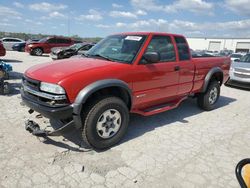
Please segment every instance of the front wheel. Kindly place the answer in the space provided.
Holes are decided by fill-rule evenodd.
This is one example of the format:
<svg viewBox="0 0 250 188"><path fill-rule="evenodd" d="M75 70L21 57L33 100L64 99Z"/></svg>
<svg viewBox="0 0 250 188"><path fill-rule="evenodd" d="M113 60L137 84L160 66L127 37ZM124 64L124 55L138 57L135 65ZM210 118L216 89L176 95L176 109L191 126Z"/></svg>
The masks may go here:
<svg viewBox="0 0 250 188"><path fill-rule="evenodd" d="M212 81L209 85L206 92L204 93L199 94L197 99L198 105L201 109L208 111L213 110L215 107L216 102L217 102L220 95L220 86L219 82L215 81Z"/></svg>
<svg viewBox="0 0 250 188"><path fill-rule="evenodd" d="M125 103L118 97L109 96L98 100L91 104L85 109L83 113L84 119L84 123L82 131L82 137L85 143L94 148L99 149L103 149L108 148L114 145L120 141L125 134L127 130L129 121L129 112L127 107Z"/></svg>
<svg viewBox="0 0 250 188"><path fill-rule="evenodd" d="M43 54L43 50L40 48L34 48L31 52L32 55L41 56Z"/></svg>

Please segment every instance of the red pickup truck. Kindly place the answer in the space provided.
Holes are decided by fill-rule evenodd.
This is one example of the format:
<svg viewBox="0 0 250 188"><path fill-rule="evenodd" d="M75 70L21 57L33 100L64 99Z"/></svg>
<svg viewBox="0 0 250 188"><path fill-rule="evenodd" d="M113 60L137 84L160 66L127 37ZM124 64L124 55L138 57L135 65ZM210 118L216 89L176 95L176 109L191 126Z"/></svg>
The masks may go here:
<svg viewBox="0 0 250 188"><path fill-rule="evenodd" d="M220 94L220 86L227 80L231 61L229 57L202 57L192 58L187 41L184 36L173 34L149 32L131 32L111 35L101 41L89 51L81 58L76 58L56 61L56 62L37 65L27 70L24 75L21 93L23 101L29 108L40 113L46 117L59 120L63 122L62 127L46 135L57 135L70 127L74 127L80 129L83 140L90 146L98 149L102 149L110 147L119 142L126 132L129 122L129 113L136 113L145 116L151 115L166 111L175 108L185 99L189 96L196 97L198 102L198 106L205 110L213 110ZM27 123L27 127L35 136L42 132L37 127Z"/></svg>
<svg viewBox="0 0 250 188"><path fill-rule="evenodd" d="M57 47L66 47L70 46L75 43L74 42L72 39L63 37L59 37L55 36L56 37L48 37L44 38L37 42L33 42L27 43L25 47L25 51L29 53L31 55L41 56L44 53L50 53L52 48Z"/></svg>

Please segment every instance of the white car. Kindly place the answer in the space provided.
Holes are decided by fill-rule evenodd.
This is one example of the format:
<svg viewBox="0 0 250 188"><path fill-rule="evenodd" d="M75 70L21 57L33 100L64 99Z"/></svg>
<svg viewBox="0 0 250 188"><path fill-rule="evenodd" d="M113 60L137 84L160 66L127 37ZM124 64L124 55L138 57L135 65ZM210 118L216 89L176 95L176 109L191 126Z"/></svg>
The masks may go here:
<svg viewBox="0 0 250 188"><path fill-rule="evenodd" d="M2 43L6 50L12 50L12 47L13 45L25 42L24 40L18 38L6 37L1 39Z"/></svg>
<svg viewBox="0 0 250 188"><path fill-rule="evenodd" d="M250 89L250 53L232 62L229 73L230 78L229 79L226 84L227 85L229 85L241 87L245 88Z"/></svg>
<svg viewBox="0 0 250 188"><path fill-rule="evenodd" d="M234 53L230 55L231 60L234 61L237 59L240 59L243 55L240 53Z"/></svg>

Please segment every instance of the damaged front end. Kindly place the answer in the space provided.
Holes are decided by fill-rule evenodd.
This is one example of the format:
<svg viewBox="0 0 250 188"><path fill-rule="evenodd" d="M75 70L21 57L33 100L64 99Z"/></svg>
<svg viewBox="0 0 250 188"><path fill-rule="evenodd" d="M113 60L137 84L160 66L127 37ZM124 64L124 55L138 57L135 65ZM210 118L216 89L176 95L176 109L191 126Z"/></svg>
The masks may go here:
<svg viewBox="0 0 250 188"><path fill-rule="evenodd" d="M29 113L31 114L35 111L39 113L43 116L50 119L57 120L59 125L56 129L52 130L41 129L38 123L32 120L27 120L25 123L25 129L31 133L36 136L42 137L51 136L58 136L69 132L75 128L72 116L73 112L73 106L69 103L65 94L52 94L47 92L41 91L40 86L40 82L23 76L21 91L21 95L23 103L30 108Z"/></svg>

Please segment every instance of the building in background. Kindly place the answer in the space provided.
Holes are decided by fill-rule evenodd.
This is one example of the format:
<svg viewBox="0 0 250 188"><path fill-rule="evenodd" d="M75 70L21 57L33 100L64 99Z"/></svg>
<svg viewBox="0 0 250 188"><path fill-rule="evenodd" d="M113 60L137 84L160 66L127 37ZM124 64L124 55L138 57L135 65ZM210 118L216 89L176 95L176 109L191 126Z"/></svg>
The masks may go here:
<svg viewBox="0 0 250 188"><path fill-rule="evenodd" d="M233 52L240 53L246 53L250 52L250 38L206 38L196 37L187 38L187 39L191 49L196 50L205 50L214 51L229 50L233 50Z"/></svg>

